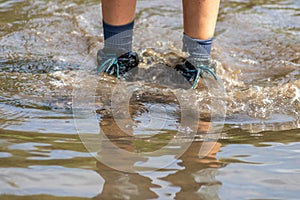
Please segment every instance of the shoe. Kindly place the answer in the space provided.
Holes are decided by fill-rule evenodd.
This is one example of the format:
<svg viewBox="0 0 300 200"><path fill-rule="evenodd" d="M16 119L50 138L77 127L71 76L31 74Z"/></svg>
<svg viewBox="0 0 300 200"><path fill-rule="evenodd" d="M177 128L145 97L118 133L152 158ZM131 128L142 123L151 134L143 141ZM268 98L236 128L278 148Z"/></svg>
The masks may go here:
<svg viewBox="0 0 300 200"><path fill-rule="evenodd" d="M211 62L212 61L208 58L202 59L204 58L189 58L182 64L180 64L175 66L175 70L179 72L191 85L191 89L195 89L198 83L199 79L199 77L204 78L205 74L209 75L207 76L212 76L215 80L219 80L216 73L215 64Z"/></svg>
<svg viewBox="0 0 300 200"><path fill-rule="evenodd" d="M124 75L129 71L134 68L138 66L139 62L138 54L135 52L131 51L127 52L123 50L120 49L116 51L116 49L105 48L100 50L99 50L97 54L97 62L98 66L97 69L97 73L99 74L103 72L112 75L116 76L118 78Z"/></svg>

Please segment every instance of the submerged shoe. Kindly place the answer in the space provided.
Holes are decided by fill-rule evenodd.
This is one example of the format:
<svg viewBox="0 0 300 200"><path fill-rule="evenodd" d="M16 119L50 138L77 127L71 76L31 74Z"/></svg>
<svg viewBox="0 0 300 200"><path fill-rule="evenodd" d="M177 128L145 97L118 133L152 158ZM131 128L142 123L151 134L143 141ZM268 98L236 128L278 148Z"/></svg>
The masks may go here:
<svg viewBox="0 0 300 200"><path fill-rule="evenodd" d="M175 69L176 70L191 84L191 89L195 89L199 80L199 77L204 78L205 74L209 76L211 76L216 80L218 81L219 79L217 76L215 67L214 62L213 64L209 58L202 59L204 58L189 58L182 64L176 66Z"/></svg>
<svg viewBox="0 0 300 200"><path fill-rule="evenodd" d="M116 76L118 79L121 75L122 76L132 69L138 66L139 62L138 54L135 52L131 51L127 52L123 50L120 50L116 51L115 49L105 48L100 50L99 50L97 54L97 64L98 62L97 73L99 74L103 72L112 75Z"/></svg>

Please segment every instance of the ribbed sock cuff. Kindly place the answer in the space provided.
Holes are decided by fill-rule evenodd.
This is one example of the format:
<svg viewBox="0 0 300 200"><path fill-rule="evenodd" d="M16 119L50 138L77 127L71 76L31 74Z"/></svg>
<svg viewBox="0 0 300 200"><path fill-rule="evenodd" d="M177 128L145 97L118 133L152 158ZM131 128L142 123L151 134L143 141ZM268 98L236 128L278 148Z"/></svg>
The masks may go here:
<svg viewBox="0 0 300 200"><path fill-rule="evenodd" d="M108 24L103 20L104 43L105 48L111 48L124 49L131 52L132 46L133 32L134 24L134 20L128 24L123 25L119 26L116 26Z"/></svg>
<svg viewBox="0 0 300 200"><path fill-rule="evenodd" d="M195 39L190 37L184 33L183 38L183 50L189 53L191 57L198 57L200 58L209 57L210 55L213 39L213 37L207 40L205 40Z"/></svg>

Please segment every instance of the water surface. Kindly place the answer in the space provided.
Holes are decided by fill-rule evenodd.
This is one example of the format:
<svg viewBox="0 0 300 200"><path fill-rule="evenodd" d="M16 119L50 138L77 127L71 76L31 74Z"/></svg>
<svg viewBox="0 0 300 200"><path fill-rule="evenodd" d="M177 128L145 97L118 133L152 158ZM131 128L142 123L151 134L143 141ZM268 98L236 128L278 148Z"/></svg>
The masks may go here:
<svg viewBox="0 0 300 200"><path fill-rule="evenodd" d="M72 96L74 79L82 66L82 61L92 54L95 47L102 44L101 17L98 1L39 1L27 0L21 1L1 0L0 5L0 191L0 199L176 199L298 199L299 194L300 170L299 156L300 142L300 124L299 120L300 106L300 48L299 21L300 5L298 0L222 1L212 56L219 63L217 68L226 90L227 117L221 136L214 148L205 158L198 158L198 152L203 144L201 139L194 141L185 153L171 165L164 169L149 173L143 170L135 174L121 172L106 166L99 162L85 149L75 129L72 111ZM178 128L178 106L171 96L160 91L156 93L133 98L131 104L131 118L139 125L130 131L140 139L133 139L124 136L107 109L110 88L114 86L113 79L108 77L103 79L98 87L97 107L102 108L98 113L101 128L111 134L111 140L127 151L153 151L166 143ZM166 42L168 37L175 41L180 37L182 24L181 2L176 0L168 1L138 1L136 28L136 49L142 49L150 43ZM140 34L148 26L158 27L150 35ZM157 132L160 120L167 121L162 132ZM204 122L199 125L205 131L208 122ZM154 115L159 119L151 125L151 119ZM160 57L167 59L166 54ZM147 137L155 135L151 140Z"/></svg>

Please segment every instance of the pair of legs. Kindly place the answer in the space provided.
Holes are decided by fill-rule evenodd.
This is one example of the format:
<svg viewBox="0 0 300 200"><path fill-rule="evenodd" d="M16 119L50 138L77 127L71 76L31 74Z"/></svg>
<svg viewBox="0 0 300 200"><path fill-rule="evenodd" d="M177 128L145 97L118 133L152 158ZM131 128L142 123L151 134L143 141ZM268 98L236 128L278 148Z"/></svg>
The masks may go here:
<svg viewBox="0 0 300 200"><path fill-rule="evenodd" d="M182 0L183 5L184 25L184 33L190 37L195 39L206 40L213 37L215 29L219 7L220 0ZM118 26L127 24L133 21L135 16L136 0L102 0L102 6L103 20L107 23L111 25Z"/></svg>
<svg viewBox="0 0 300 200"><path fill-rule="evenodd" d="M183 6L184 27L183 44L183 50L189 53L190 61L187 61L182 65L174 67L192 85L192 89L196 87L199 77L203 77L203 72L213 76L217 80L214 67L210 65L209 59L218 13L220 0L182 0ZM97 55L98 63L97 73L104 72L109 74L118 76L138 65L137 54L130 53L132 48L133 29L134 25L135 12L137 0L102 0L103 25L104 35L104 49L99 51ZM124 50L129 53L116 58L106 58L109 53L117 50Z"/></svg>

